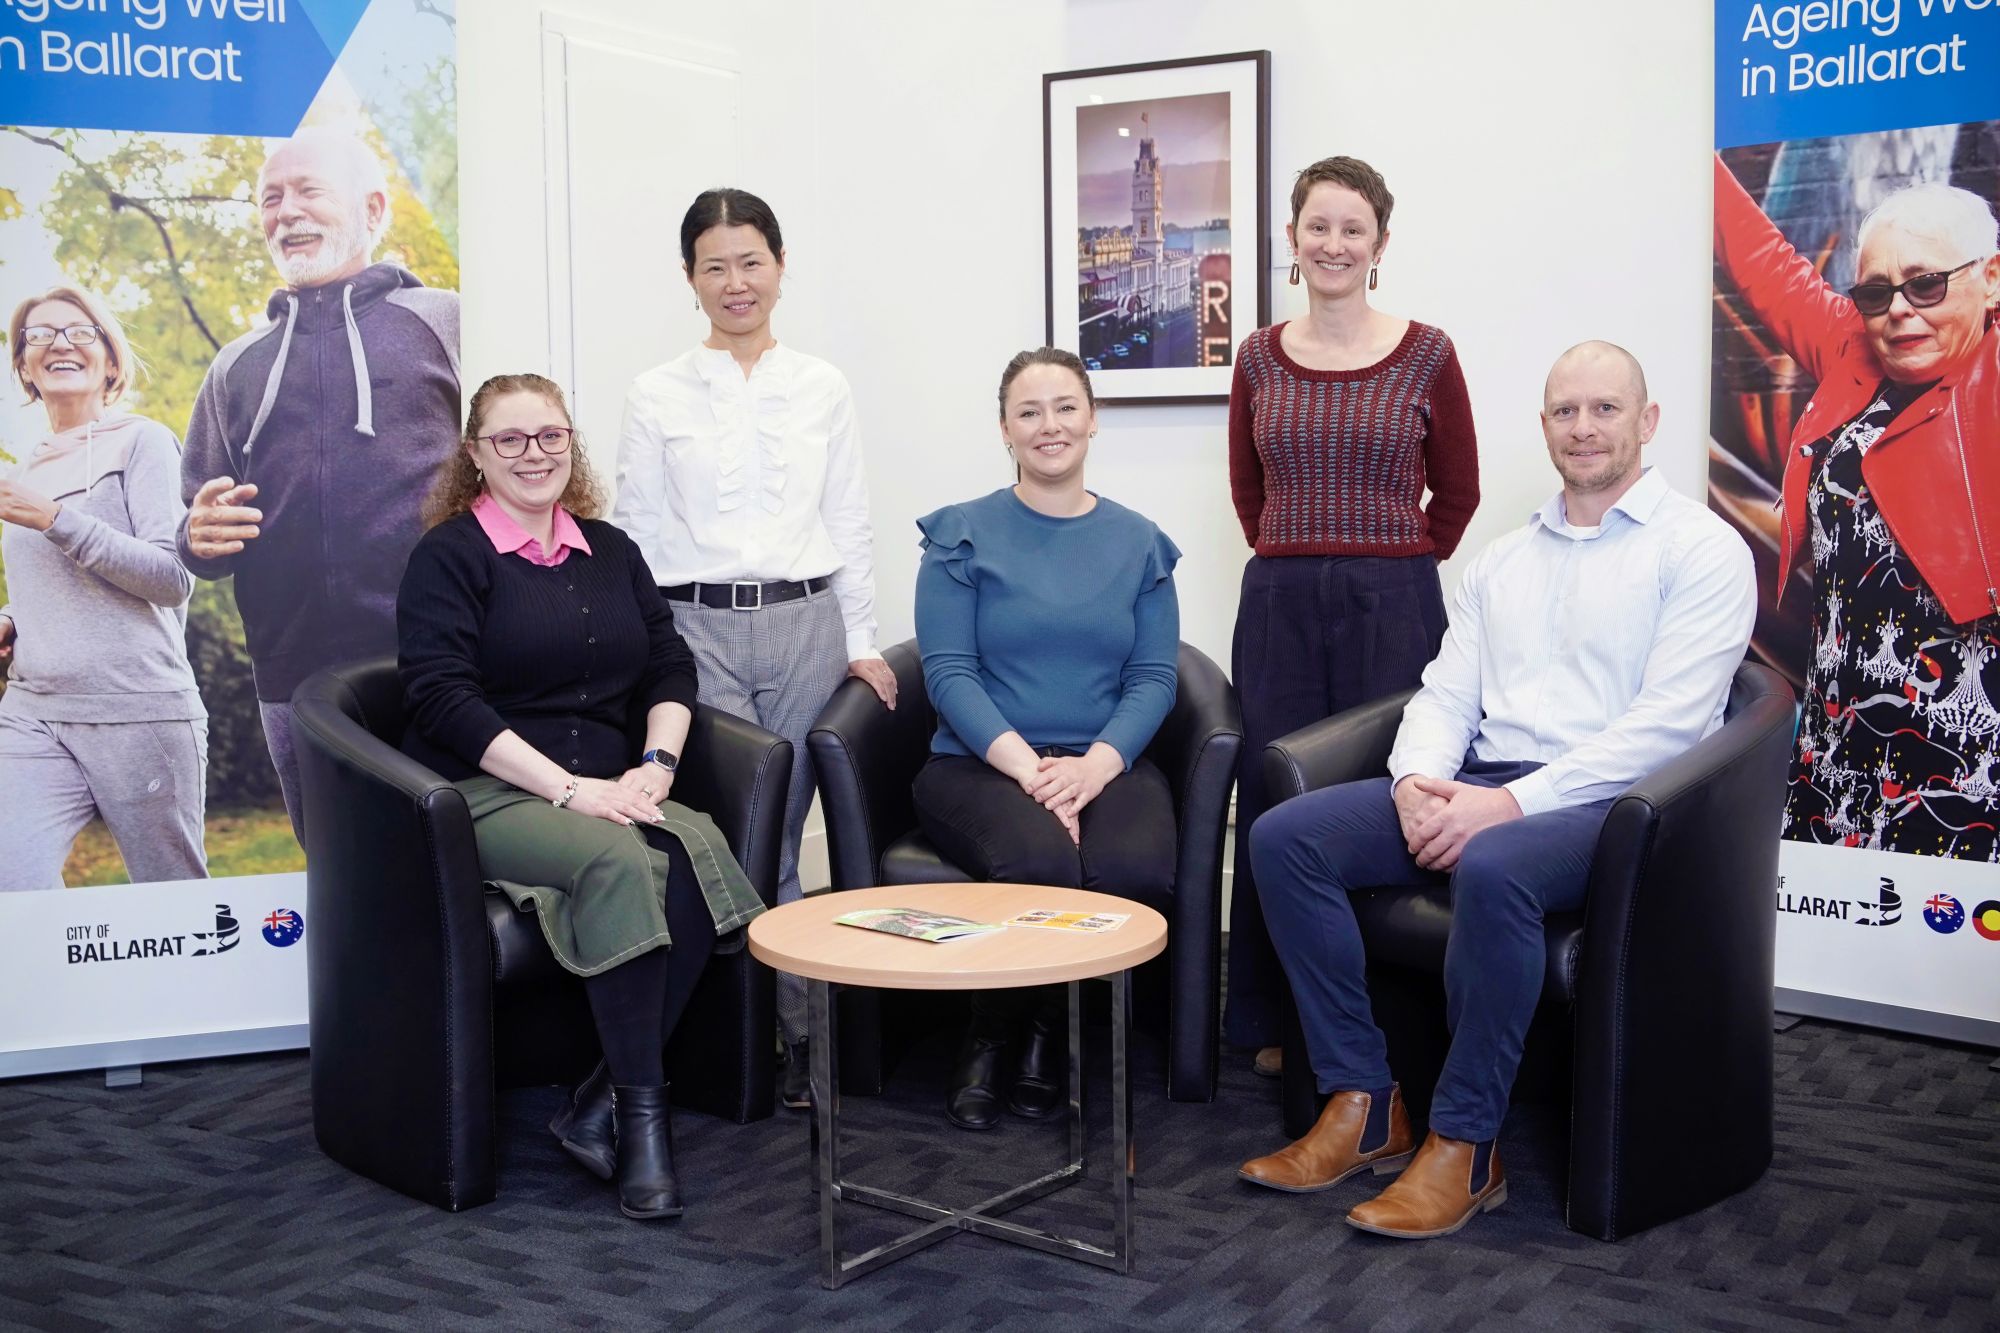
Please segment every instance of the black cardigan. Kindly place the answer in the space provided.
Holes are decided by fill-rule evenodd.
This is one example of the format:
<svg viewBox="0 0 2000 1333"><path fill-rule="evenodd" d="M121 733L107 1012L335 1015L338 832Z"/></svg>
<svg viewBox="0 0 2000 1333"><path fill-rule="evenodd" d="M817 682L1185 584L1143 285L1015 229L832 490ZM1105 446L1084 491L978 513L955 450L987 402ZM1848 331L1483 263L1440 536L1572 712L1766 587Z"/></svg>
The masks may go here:
<svg viewBox="0 0 2000 1333"><path fill-rule="evenodd" d="M497 552L474 516L462 513L428 531L412 551L396 602L400 668L410 720L403 751L453 782L479 774L479 759L501 731L511 729L571 774L612 779L637 763L648 709L662 702L696 703L696 664L638 548L622 530L601 520L578 520L591 554L574 551L557 567L541 567L517 554Z"/></svg>

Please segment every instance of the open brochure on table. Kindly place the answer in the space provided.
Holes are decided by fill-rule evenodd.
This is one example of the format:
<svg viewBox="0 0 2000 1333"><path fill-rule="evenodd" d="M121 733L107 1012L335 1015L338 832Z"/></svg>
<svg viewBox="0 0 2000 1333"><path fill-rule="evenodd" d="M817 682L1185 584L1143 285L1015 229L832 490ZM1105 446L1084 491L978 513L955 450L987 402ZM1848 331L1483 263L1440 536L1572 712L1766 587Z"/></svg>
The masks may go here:
<svg viewBox="0 0 2000 1333"><path fill-rule="evenodd" d="M1084 933L1105 933L1117 929L1130 919L1130 914L1112 913L1068 912L1052 909L1037 909L1019 915L1008 920L1004 925Z"/></svg>
<svg viewBox="0 0 2000 1333"><path fill-rule="evenodd" d="M979 923L963 918L906 908L881 908L855 911L833 918L839 924L933 942L942 942L1003 930L1004 923Z"/></svg>

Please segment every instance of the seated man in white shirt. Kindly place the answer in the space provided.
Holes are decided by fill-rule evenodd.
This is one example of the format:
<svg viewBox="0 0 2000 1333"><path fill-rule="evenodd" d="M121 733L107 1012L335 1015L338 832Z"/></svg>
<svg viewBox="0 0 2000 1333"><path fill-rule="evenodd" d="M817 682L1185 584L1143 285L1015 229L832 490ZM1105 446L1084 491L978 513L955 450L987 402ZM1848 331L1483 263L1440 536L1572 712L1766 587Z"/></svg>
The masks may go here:
<svg viewBox="0 0 2000 1333"><path fill-rule="evenodd" d="M1408 1239L1447 1234L1505 1200L1504 1174L1495 1148L1524 1041L1544 983L1544 914L1583 905L1595 843L1610 804L1625 788L1720 726L1729 683L1744 655L1756 610L1752 556L1728 525L1640 464L1659 419L1636 359L1611 343L1585 342L1563 354L1549 374L1540 422L1564 489L1528 521L1478 554L1458 585L1448 636L1404 714L1385 776L1308 794L1268 811L1252 828L1251 853L1260 902L1296 999L1318 1088L1333 1098L1305 1138L1241 1167L1243 1179L1294 1193L1325 1189L1363 1170L1407 1169L1377 1198L1352 1208L1346 1220L1360 1229ZM1444 973L1453 1043L1435 1091L1429 1136L1418 1150L1370 1006L1350 889L1433 885L1449 877L1454 909Z"/></svg>

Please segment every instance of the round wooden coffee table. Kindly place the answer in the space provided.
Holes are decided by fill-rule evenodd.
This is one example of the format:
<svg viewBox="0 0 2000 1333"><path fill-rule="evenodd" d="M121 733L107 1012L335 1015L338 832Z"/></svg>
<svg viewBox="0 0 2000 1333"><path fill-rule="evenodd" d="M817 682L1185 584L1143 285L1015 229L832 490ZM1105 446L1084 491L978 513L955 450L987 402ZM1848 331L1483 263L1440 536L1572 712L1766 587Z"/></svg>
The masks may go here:
<svg viewBox="0 0 2000 1333"><path fill-rule="evenodd" d="M815 1176L820 1196L822 1284L831 1289L964 1230L1130 1273L1132 1166L1129 1063L1129 969L1163 952L1168 934L1164 917L1143 904L1103 894L1033 885L960 883L894 886L818 894L764 913L748 926L749 949L760 962L807 979ZM840 984L915 990L981 990L1067 984L1069 1160L1053 1172L967 1207L953 1207L845 1180L840 1173L833 987ZM1112 1084L1113 1242L1108 1248L1003 1220L1000 1214L1082 1179L1085 1147L1079 983L1101 976L1112 983ZM995 923L1035 910L1127 914L1130 919L1110 933L1088 934L1019 927L938 943L835 924L835 917L870 908L905 908ZM842 1255L837 1204L845 1199L920 1218L926 1226L849 1259Z"/></svg>

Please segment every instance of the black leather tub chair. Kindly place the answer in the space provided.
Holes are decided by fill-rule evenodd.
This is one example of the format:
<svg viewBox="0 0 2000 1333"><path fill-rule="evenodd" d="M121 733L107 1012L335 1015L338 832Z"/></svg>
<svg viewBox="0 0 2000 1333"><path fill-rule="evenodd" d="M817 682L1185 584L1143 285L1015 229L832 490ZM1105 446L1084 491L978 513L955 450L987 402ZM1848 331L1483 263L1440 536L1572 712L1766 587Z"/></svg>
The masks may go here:
<svg viewBox="0 0 2000 1333"><path fill-rule="evenodd" d="M1136 990L1141 999L1165 991L1168 1093L1176 1101L1208 1101L1214 1097L1217 1073L1221 864L1230 794L1241 740L1241 714L1228 679L1211 659L1183 642L1179 651L1177 701L1145 754L1167 777L1176 803L1178 854L1167 953L1140 969ZM834 694L808 736L827 827L832 885L837 890L884 885L968 881L970 877L938 854L918 828L910 789L928 754L937 716L926 695L917 643L912 639L883 653L898 678L898 707L888 711L861 680L846 680ZM880 992L853 988L841 992L841 1086L848 1092L879 1093L885 1073Z"/></svg>
<svg viewBox="0 0 2000 1333"><path fill-rule="evenodd" d="M293 700L306 815L311 1093L316 1137L327 1155L361 1175L453 1212L496 1197L495 1088L577 1080L599 1057L582 983L557 965L533 916L483 887L465 802L451 786L397 749L404 726L403 692L392 659L319 672L301 684ZM773 1112L775 1001L770 971L742 950L713 959L667 1053L676 1104L745 1123ZM724 713L697 707L674 798L711 815L764 901L774 901L783 801L793 756L790 743Z"/></svg>
<svg viewBox="0 0 2000 1333"><path fill-rule="evenodd" d="M1611 808L1597 844L1586 911L1547 919L1548 962L1542 1003L1526 1046L1516 1100L1568 1093L1570 1133L1567 1225L1579 1232L1610 1241L1695 1211L1754 1184L1772 1159L1774 1057L1772 1015L1778 835L1794 716L1794 693L1777 673L1747 662L1736 673L1722 728L1629 789ZM1359 893L1352 899L1368 951L1370 1000L1419 1135L1448 1043L1440 978L1451 919L1448 889ZM1408 692L1304 728L1268 746L1262 760L1274 801L1384 772ZM1294 1138L1308 1130L1321 1105L1294 1010L1287 1026L1284 1060L1284 1130Z"/></svg>

